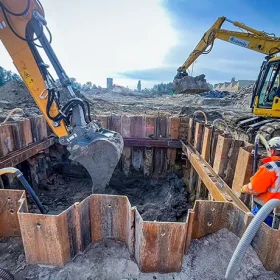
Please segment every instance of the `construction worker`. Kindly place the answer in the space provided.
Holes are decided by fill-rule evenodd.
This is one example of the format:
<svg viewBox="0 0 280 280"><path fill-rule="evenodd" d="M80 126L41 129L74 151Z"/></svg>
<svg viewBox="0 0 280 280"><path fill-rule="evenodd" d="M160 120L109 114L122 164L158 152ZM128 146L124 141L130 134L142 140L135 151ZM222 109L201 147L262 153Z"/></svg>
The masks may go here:
<svg viewBox="0 0 280 280"><path fill-rule="evenodd" d="M271 156L266 158L262 159L262 163L264 163L254 175L250 179L250 183L241 187L241 193L247 193L253 195L254 205L252 212L255 215L266 202L274 198L280 199L280 137L275 137L268 141L268 143L270 150ZM272 227L273 215L272 213L266 218L265 223Z"/></svg>

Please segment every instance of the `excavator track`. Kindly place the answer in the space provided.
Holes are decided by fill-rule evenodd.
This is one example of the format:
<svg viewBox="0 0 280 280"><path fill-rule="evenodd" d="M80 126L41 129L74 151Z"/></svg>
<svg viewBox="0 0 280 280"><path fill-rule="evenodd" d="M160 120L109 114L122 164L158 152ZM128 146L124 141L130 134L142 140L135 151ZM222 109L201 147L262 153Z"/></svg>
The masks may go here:
<svg viewBox="0 0 280 280"><path fill-rule="evenodd" d="M268 140L274 137L279 136L280 136L280 121L275 121L268 123L262 126L257 132L264 136L266 140Z"/></svg>

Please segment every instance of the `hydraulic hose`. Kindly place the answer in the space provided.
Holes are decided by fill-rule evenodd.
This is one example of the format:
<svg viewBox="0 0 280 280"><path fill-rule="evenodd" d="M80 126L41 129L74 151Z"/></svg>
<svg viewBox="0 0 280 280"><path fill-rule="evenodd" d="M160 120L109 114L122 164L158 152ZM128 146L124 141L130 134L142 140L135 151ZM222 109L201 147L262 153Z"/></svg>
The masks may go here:
<svg viewBox="0 0 280 280"><path fill-rule="evenodd" d="M230 280L234 280L237 275L238 269L240 268L242 260L248 248L260 227L263 221L264 221L274 208L280 205L280 200L278 199L273 199L264 204L264 205L254 217L239 242L237 247L234 252L229 264L225 275L225 279Z"/></svg>
<svg viewBox="0 0 280 280"><path fill-rule="evenodd" d="M6 174L15 174L20 182L21 182L26 191L29 193L33 200L36 205L39 209L42 214L46 214L47 212L36 194L32 188L26 180L23 175L18 169L11 167L7 168L0 169L0 176Z"/></svg>

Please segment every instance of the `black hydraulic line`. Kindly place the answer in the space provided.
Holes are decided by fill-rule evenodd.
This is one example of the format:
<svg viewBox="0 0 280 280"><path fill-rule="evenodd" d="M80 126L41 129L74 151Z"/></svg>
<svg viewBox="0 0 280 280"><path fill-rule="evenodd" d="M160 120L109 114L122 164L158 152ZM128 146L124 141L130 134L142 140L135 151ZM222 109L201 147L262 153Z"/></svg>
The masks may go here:
<svg viewBox="0 0 280 280"><path fill-rule="evenodd" d="M31 196L34 202L39 209L42 214L46 214L47 212L45 208L44 207L36 194L32 188L24 177L22 173L21 174L20 170L17 176L19 180L22 184L25 189Z"/></svg>
<svg viewBox="0 0 280 280"><path fill-rule="evenodd" d="M61 82L63 86L67 86L71 85L70 80L66 74L56 55L51 46L44 33L37 39L40 41L41 45L49 59ZM40 35L40 31L42 28L42 24L39 20L34 17L30 20L30 23L34 31L37 36Z"/></svg>
<svg viewBox="0 0 280 280"><path fill-rule="evenodd" d="M0 1L0 5L2 8L3 9L10 14L14 16L23 16L29 11L31 0L27 0L27 5L24 11L20 13L15 13L9 10L2 2L3 1Z"/></svg>

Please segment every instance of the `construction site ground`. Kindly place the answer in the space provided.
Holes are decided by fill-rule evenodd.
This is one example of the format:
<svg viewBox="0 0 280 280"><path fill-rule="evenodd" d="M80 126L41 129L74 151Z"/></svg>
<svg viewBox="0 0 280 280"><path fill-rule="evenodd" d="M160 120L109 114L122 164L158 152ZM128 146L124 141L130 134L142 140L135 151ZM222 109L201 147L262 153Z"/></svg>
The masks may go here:
<svg viewBox="0 0 280 280"><path fill-rule="evenodd" d="M238 237L225 229L214 234L192 242L191 247L183 262L183 267L181 273L160 274L140 273L139 269L124 245L111 240L104 244L92 244L81 254L62 268L33 265L28 265L25 260L21 238L0 238L0 267L10 270L19 279L110 279L114 280L123 279L131 280L150 279L210 279L223 279L229 261L238 243ZM152 115L162 114L170 116L181 115L190 115L197 110L205 111L210 121L217 118L235 115L250 115L249 107L252 87L248 88L238 93L231 93L222 98L211 97L212 92L207 97L198 95L153 95L142 93L134 93L130 95L108 91L100 94L92 93L84 93L85 98L90 101L93 114L100 115L124 114L129 115L139 114ZM106 190L107 194L127 195L132 205L137 207L144 220L171 221L184 221L190 207L189 198L181 178L175 174L170 174L167 178L157 179L147 179L136 173L128 179L121 171L116 170ZM80 201L91 194L91 180L72 165L60 165L55 155L56 151L52 150L50 154L53 169L47 181L43 182L39 185L38 194L43 203L48 209L50 214L57 214L64 210L75 202ZM17 107L23 109L25 116L30 116L40 114L39 110L23 84L19 82L10 82L0 89L0 121L4 120L10 110ZM238 279L280 279L279 275L265 270L254 251L250 248L245 257ZM31 212L37 211L31 203ZM21 118L21 114L17 114L14 119Z"/></svg>
<svg viewBox="0 0 280 280"><path fill-rule="evenodd" d="M155 279L164 280L198 280L202 279L215 280L223 279L228 263L239 240L234 234L225 229L201 239L192 242L188 255L184 257L182 269L181 273L158 274L160 273L141 273L136 264L131 258L127 248L121 243L110 240L108 242L89 246L84 253L77 256L62 268L33 265L28 265L25 260L21 238L4 238L0 239L0 259L1 267L9 268L15 275L17 280L24 279L60 280L73 279L82 280L86 279L127 280L151 280ZM244 258L241 271L238 274L236 279L243 280L255 279L262 280L273 280L280 279L280 276L272 272L266 272L253 249L249 248Z"/></svg>
<svg viewBox="0 0 280 280"><path fill-rule="evenodd" d="M250 114L250 106L252 90L252 86L249 86L237 93L230 93L222 98L217 98L216 92L211 92L207 95L191 94L182 94L174 95L166 94L158 95L160 94L134 93L126 94L109 91L105 91L99 94L89 92L85 92L82 96L90 101L92 109L92 114L100 115L101 114L109 115L114 114L138 114L155 115L160 114L169 115L177 115L179 114L190 115L197 110L202 110L206 112L209 120L213 120L217 118L243 114L247 115ZM10 82L0 88L0 121L4 120L10 110L16 107L22 108L27 116L39 114L39 110L24 85L19 82ZM61 92L62 100L62 104L67 98L67 92Z"/></svg>

